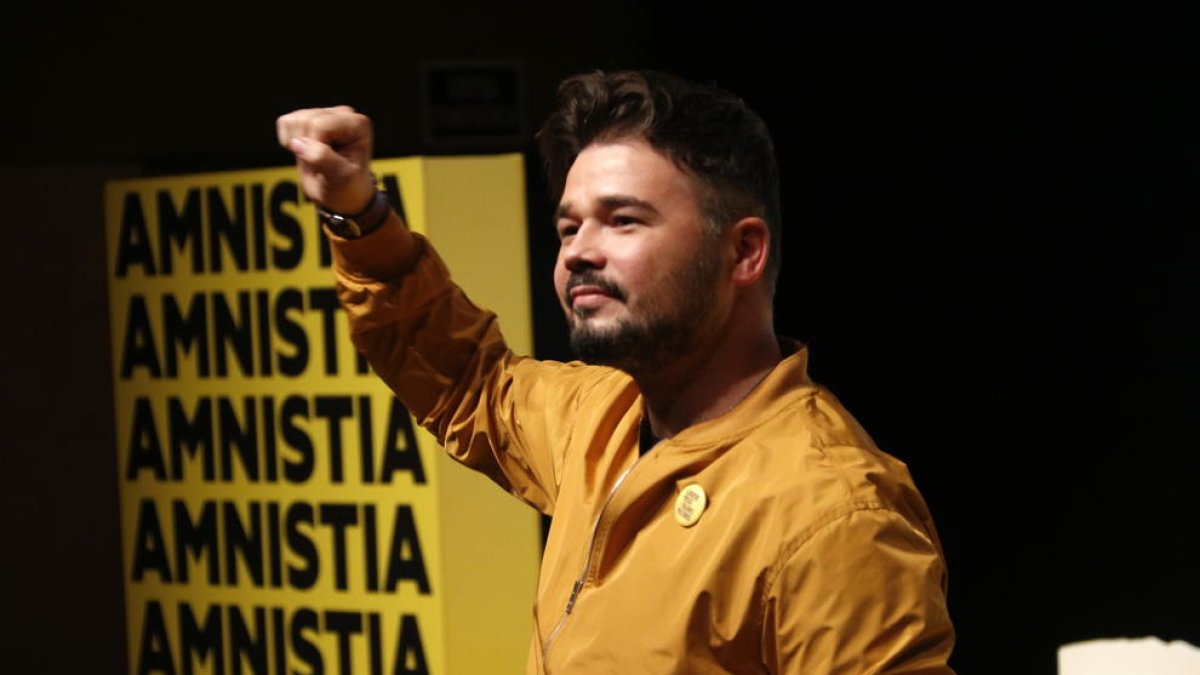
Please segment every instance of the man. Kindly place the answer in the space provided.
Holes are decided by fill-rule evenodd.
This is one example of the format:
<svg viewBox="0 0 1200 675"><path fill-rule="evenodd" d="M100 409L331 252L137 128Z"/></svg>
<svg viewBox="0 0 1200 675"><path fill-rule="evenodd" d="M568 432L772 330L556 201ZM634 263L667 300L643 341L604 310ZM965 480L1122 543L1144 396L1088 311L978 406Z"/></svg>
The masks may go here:
<svg viewBox="0 0 1200 675"><path fill-rule="evenodd" d="M773 333L772 297L779 261L778 177L771 140L761 120L735 96L656 73L596 73L568 79L560 88L560 106L538 135L550 183L559 199L555 223L562 242L553 280L569 322L573 347L587 364L539 362L508 351L492 314L469 303L425 240L407 230L374 189L369 173L371 123L348 108L297 111L279 119L279 141L296 154L306 194L320 205L334 246L340 294L357 344L416 417L463 463L485 473L516 496L554 517L540 573L530 673L944 673L954 637L945 606L945 569L934 525L903 464L884 454L830 394L807 379L807 349Z"/></svg>

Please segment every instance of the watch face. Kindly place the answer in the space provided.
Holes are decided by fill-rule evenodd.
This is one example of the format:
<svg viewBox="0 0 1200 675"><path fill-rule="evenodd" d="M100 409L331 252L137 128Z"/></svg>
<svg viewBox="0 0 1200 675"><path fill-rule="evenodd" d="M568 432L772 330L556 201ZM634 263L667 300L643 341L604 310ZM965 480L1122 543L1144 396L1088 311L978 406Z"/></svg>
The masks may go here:
<svg viewBox="0 0 1200 675"><path fill-rule="evenodd" d="M355 238L360 237L376 229L386 221L391 210L391 205L384 193L377 191L371 202L364 211L353 216L346 216L328 211L318 206L317 211L320 219L330 231L342 238Z"/></svg>
<svg viewBox="0 0 1200 675"><path fill-rule="evenodd" d="M326 211L323 209L318 209L318 213L321 220L330 231L342 238L353 238L361 235L361 230L353 220L344 216Z"/></svg>

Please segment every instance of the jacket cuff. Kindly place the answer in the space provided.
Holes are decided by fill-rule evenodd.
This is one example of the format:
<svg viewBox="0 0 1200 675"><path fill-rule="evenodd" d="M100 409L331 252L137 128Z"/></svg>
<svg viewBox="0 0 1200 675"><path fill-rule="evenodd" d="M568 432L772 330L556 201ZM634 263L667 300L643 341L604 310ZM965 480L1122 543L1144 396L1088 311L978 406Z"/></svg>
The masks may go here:
<svg viewBox="0 0 1200 675"><path fill-rule="evenodd" d="M393 212L379 228L364 237L352 239L339 237L323 226L326 235L329 239L336 267L346 276L365 281L386 281L398 277L411 269L424 246L423 238L409 231L400 218Z"/></svg>

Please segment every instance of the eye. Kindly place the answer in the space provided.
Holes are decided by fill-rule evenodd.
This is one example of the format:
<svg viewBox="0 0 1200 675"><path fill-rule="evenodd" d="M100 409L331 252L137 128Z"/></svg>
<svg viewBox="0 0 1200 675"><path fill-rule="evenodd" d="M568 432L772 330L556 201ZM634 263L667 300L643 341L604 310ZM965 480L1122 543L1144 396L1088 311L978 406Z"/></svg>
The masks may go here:
<svg viewBox="0 0 1200 675"><path fill-rule="evenodd" d="M619 215L614 215L612 219L614 225L621 227L626 227L636 225L641 223L641 220L636 216L625 214L621 214Z"/></svg>
<svg viewBox="0 0 1200 675"><path fill-rule="evenodd" d="M557 230L560 241L563 241L576 234L579 228L579 224L567 221L563 221L557 226Z"/></svg>

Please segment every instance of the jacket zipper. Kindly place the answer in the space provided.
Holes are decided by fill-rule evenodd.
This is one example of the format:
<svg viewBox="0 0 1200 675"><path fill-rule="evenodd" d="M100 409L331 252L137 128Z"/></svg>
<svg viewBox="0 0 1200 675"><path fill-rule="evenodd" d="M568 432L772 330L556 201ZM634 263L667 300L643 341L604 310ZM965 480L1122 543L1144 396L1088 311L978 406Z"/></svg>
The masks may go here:
<svg viewBox="0 0 1200 675"><path fill-rule="evenodd" d="M542 650L543 664L547 660L550 647L564 626L573 609L578 596L586 581L593 555L599 526L612 499L630 473L644 455L640 455L617 479L607 496L595 521L589 543L587 556L581 573L575 581L563 614L555 625L545 642Z"/></svg>

